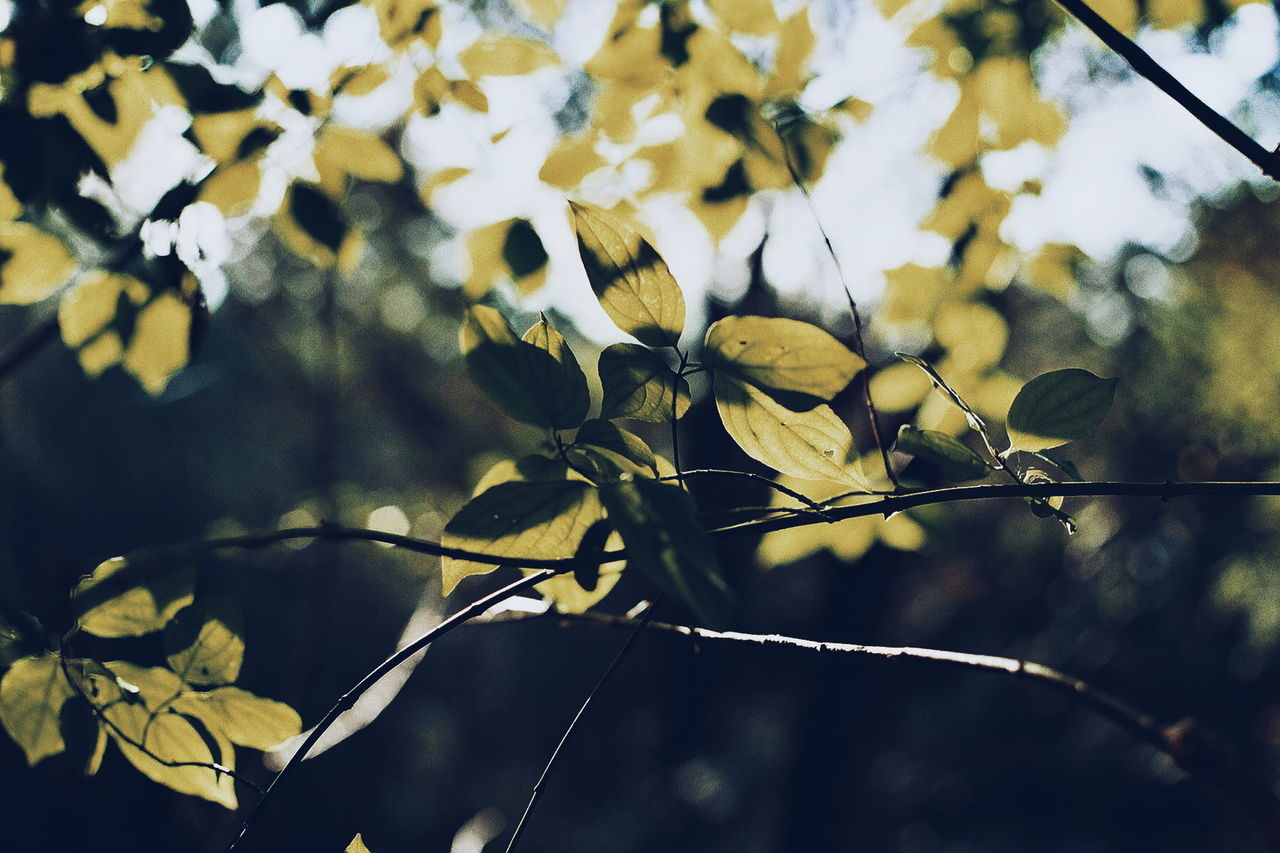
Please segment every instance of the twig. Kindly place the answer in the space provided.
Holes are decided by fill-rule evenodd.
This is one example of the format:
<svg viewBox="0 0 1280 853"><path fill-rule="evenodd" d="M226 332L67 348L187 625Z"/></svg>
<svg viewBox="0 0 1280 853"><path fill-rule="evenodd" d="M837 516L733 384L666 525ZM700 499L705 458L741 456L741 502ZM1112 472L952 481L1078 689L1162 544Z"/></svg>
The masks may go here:
<svg viewBox="0 0 1280 853"><path fill-rule="evenodd" d="M1139 74L1151 82L1172 98L1205 126L1250 160L1268 177L1280 182L1280 154L1268 151L1229 120L1214 110L1187 88L1139 46L1105 20L1082 0L1056 0L1060 5L1120 56Z"/></svg>
<svg viewBox="0 0 1280 853"><path fill-rule="evenodd" d="M266 788L258 801L249 812L236 835L224 849L229 853L245 838L274 792L301 762L324 734L346 710L350 709L363 694L385 675L455 628L482 614L491 607L530 588L554 575L556 571L544 569L525 576L469 604L393 654L372 670L338 699Z"/></svg>
<svg viewBox="0 0 1280 853"><path fill-rule="evenodd" d="M760 483L780 493L795 499L813 511L826 517L826 511L822 505L797 491L790 488L770 478L751 472L739 471L728 469L713 469L704 468L682 471L678 476L686 478L692 476L719 476L746 479ZM676 479L678 475L668 475L658 479L665 480ZM774 510L785 509L781 507L770 507L766 509Z"/></svg>
<svg viewBox="0 0 1280 853"><path fill-rule="evenodd" d="M649 624L657 602L656 598L646 610L642 618L636 621L634 627L626 641L582 704L564 732L535 784L526 806L516 826L506 849L506 853L513 852L550 776L554 769L570 736L590 705L629 653L645 627Z"/></svg>
<svg viewBox="0 0 1280 853"><path fill-rule="evenodd" d="M937 649L820 642L781 635L715 631L698 627L640 620L609 614L528 613L508 612L485 620L493 622L521 621L546 615L566 625L589 625L632 629L636 634L643 629L679 635L696 642L772 646L824 654L846 654L891 659L920 660L967 669L993 671L1041 684L1068 696L1174 760L1177 765L1192 778L1223 795L1255 823L1262 837L1275 849L1280 849L1280 801L1265 782L1255 777L1233 750L1189 718L1167 726L1114 696L1081 680L1039 663L1006 657L963 653Z"/></svg>

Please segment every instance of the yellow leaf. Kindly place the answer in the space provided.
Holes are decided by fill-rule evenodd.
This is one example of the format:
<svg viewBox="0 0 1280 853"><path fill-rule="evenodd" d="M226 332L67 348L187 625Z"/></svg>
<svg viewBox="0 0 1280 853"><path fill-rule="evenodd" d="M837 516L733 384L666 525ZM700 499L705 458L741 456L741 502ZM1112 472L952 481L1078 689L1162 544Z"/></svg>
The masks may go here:
<svg viewBox="0 0 1280 853"><path fill-rule="evenodd" d="M0 220L11 220L17 218L22 212L22 205L4 179L5 164L0 163Z"/></svg>
<svg viewBox="0 0 1280 853"><path fill-rule="evenodd" d="M646 86L664 78L668 72L667 59L661 54L661 32L655 21L647 26L640 26L640 14L648 4L643 0L623 0L618 6L601 47L584 65L584 70L593 76L602 79L628 81L636 85Z"/></svg>
<svg viewBox="0 0 1280 853"><path fill-rule="evenodd" d="M553 29L563 13L568 0L511 0L512 6L529 20L547 29Z"/></svg>
<svg viewBox="0 0 1280 853"><path fill-rule="evenodd" d="M78 276L74 287L65 294L59 304L59 324L63 342L70 347L79 347L104 330L115 319L119 298L124 293L126 281L137 281L126 275L99 270L89 270Z"/></svg>
<svg viewBox="0 0 1280 853"><path fill-rule="evenodd" d="M774 64L774 74L768 89L773 93L788 93L802 89L808 80L808 61L816 42L810 19L810 4L803 4L783 23Z"/></svg>
<svg viewBox="0 0 1280 853"><path fill-rule="evenodd" d="M704 346L704 361L718 372L726 372L758 387L813 396L825 401L842 391L866 362L825 331L809 323L789 319L734 315L717 321L707 331Z"/></svg>
<svg viewBox="0 0 1280 853"><path fill-rule="evenodd" d="M1138 24L1138 10L1134 0L1091 0L1090 7L1109 23L1122 33L1131 37L1136 35Z"/></svg>
<svg viewBox="0 0 1280 853"><path fill-rule="evenodd" d="M66 701L75 696L74 689L65 678L59 656L51 651L41 655L22 658L14 662L0 681L0 721L13 739L22 749L30 765L34 765L44 758L61 752L66 748L60 730L60 713Z"/></svg>
<svg viewBox="0 0 1280 853"><path fill-rule="evenodd" d="M450 94L456 101L477 112L486 113L490 107L487 97L477 84L472 81L464 79L451 81L449 85Z"/></svg>
<svg viewBox="0 0 1280 853"><path fill-rule="evenodd" d="M442 16L437 0L365 0L365 4L373 9L379 21L380 33L384 42L394 50L399 51L407 49L414 41L422 40L433 49L439 46L442 33Z"/></svg>
<svg viewBox="0 0 1280 853"><path fill-rule="evenodd" d="M77 355L82 368L88 377L95 378L103 373L107 369L119 363L124 353L124 345L119 335L113 331L106 331L98 336L89 343L81 347Z"/></svg>
<svg viewBox="0 0 1280 853"><path fill-rule="evenodd" d="M0 222L0 304L31 304L42 300L50 295L73 274L75 267L74 261L60 240L26 222Z"/></svg>
<svg viewBox="0 0 1280 853"><path fill-rule="evenodd" d="M539 180L563 190L575 189L585 176L605 165L607 161L596 151L596 142L594 134L584 134L576 137L566 136L548 156L539 173Z"/></svg>
<svg viewBox="0 0 1280 853"><path fill-rule="evenodd" d="M138 557L131 563L123 557L114 557L99 564L90 575L81 579L74 588L72 599L73 608L78 615L77 623L83 630L100 637L112 638L141 636L159 630L180 610L193 601L194 573L188 568L159 566L155 572Z"/></svg>
<svg viewBox="0 0 1280 853"><path fill-rule="evenodd" d="M390 79L390 75L386 67L381 64L373 64L356 70L344 69L350 74L343 79L339 93L350 96L359 97L369 94L384 84Z"/></svg>
<svg viewBox="0 0 1280 853"><path fill-rule="evenodd" d="M560 62L559 57L548 44L534 40L502 35L483 35L459 54L459 61L470 77L523 75Z"/></svg>
<svg viewBox="0 0 1280 853"><path fill-rule="evenodd" d="M210 203L217 207L227 219L242 216L250 212L260 193L262 173L260 156L255 156L220 166L201 183L198 200Z"/></svg>
<svg viewBox="0 0 1280 853"><path fill-rule="evenodd" d="M107 731L128 761L138 770L153 781L179 792L200 797L231 809L236 809L237 801L232 778L210 765L234 766L234 751L229 742L218 742L216 753L187 718L171 711L151 712L140 704L126 701L114 703L102 709L103 716L113 724Z"/></svg>
<svg viewBox="0 0 1280 853"><path fill-rule="evenodd" d="M345 853L371 853L363 841L361 833L357 833L345 850Z"/></svg>
<svg viewBox="0 0 1280 853"><path fill-rule="evenodd" d="M767 35L775 31L779 24L772 0L708 0L708 5L712 10L729 29L754 35Z"/></svg>
<svg viewBox="0 0 1280 853"><path fill-rule="evenodd" d="M945 270L931 267L927 268L914 264L909 264L885 272L887 286L885 299L877 318L888 324L900 326L926 324L942 296L947 278Z"/></svg>
<svg viewBox="0 0 1280 853"><path fill-rule="evenodd" d="M212 159L221 164L237 159L237 152L241 143L249 133L262 123L254 107L242 110L212 113L199 113L194 116L191 129L202 152Z"/></svg>
<svg viewBox="0 0 1280 853"><path fill-rule="evenodd" d="M804 479L837 482L857 488L870 490L870 485L858 469L850 431L829 406L823 404L804 412L791 411L776 402L762 391L724 374L716 374L715 391L717 408L727 432L748 455L777 471Z"/></svg>
<svg viewBox="0 0 1280 853"><path fill-rule="evenodd" d="M871 392L877 408L887 413L895 413L907 411L914 408L926 397L932 386L927 376L914 365L903 363L889 365L878 372L871 378Z"/></svg>
<svg viewBox="0 0 1280 853"><path fill-rule="evenodd" d="M164 390L171 378L188 363L192 313L190 307L177 295L170 291L159 295L139 312L133 334L127 346L123 359L123 365L149 393L157 394Z"/></svg>
<svg viewBox="0 0 1280 853"><path fill-rule="evenodd" d="M950 361L959 372L973 372L995 365L1003 355L1008 336L1008 327L1003 317L996 311L984 305L967 302L949 302L940 307L933 319L935 338L940 345L950 350Z"/></svg>
<svg viewBox="0 0 1280 853"><path fill-rule="evenodd" d="M373 182L396 183L404 174L403 163L395 151L380 137L374 134L330 123L320 132L315 151L315 163L321 177L320 185L331 195L337 197L345 191L347 177Z"/></svg>
<svg viewBox="0 0 1280 853"><path fill-rule="evenodd" d="M296 711L287 704L261 697L237 687L223 686L207 692L186 692L173 701L171 706L176 711L196 717L235 744L259 750L269 750L297 735L301 729L301 720Z"/></svg>

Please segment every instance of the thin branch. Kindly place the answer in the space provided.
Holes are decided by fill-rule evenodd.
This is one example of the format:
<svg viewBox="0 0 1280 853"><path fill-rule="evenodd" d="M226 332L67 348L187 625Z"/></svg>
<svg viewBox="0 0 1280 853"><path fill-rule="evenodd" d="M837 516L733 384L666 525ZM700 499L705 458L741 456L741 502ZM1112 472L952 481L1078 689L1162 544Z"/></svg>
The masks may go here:
<svg viewBox="0 0 1280 853"><path fill-rule="evenodd" d="M1120 56L1139 74L1151 82L1172 98L1205 126L1250 160L1268 177L1280 182L1280 154L1268 151L1229 120L1214 110L1189 90L1146 52L1105 20L1082 0L1056 0L1060 5Z"/></svg>
<svg viewBox="0 0 1280 853"><path fill-rule="evenodd" d="M1081 680L1039 663L1006 657L963 653L937 649L820 642L781 635L715 631L697 627L657 622L646 622L623 616L595 613L567 614L548 611L544 614L566 625L587 625L655 631L679 635L697 643L717 643L768 646L826 654L845 654L890 659L919 660L961 668L991 671L1042 684L1068 697L1117 725L1127 733L1170 757L1188 776L1217 792L1243 811L1273 849L1280 849L1280 800L1265 782L1253 775L1234 751L1189 718L1167 726L1114 696ZM485 622L504 622L543 617L543 613L515 611L491 616Z"/></svg>
<svg viewBox="0 0 1280 853"><path fill-rule="evenodd" d="M633 629L625 642L582 704L564 732L535 784L526 806L516 826L505 852L513 852L550 776L553 771L568 740L587 709L627 656L645 627L649 624L657 602L655 601L646 609L642 618L636 621Z"/></svg>
<svg viewBox="0 0 1280 853"><path fill-rule="evenodd" d="M548 568L527 575L469 604L397 651L372 670L338 699L286 763L264 791L262 796L247 815L237 834L225 849L229 853L245 838L274 791L288 778L324 734L344 712L351 708L362 695L384 676L414 656L436 640L466 622L479 616L495 605L533 587L538 583L553 576L555 572Z"/></svg>
<svg viewBox="0 0 1280 853"><path fill-rule="evenodd" d="M751 472L739 471L728 469L713 469L703 468L683 471L678 475L670 475L658 478L662 480L671 480L681 476L686 478L693 476L715 476L745 479L760 483L803 504L811 510L826 517L826 511L819 503L796 491L770 478ZM779 507L771 507L766 509L774 510L783 509Z"/></svg>

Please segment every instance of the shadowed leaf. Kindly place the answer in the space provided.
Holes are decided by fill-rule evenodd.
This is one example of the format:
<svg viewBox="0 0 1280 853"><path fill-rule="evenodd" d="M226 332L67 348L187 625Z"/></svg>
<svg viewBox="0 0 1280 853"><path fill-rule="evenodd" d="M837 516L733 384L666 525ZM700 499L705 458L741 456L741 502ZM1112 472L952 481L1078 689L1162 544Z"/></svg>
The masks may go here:
<svg viewBox="0 0 1280 853"><path fill-rule="evenodd" d="M688 381L671 370L659 355L646 347L634 344L621 343L608 346L599 356L598 369L603 389L601 417L607 419L623 417L654 423L667 423L674 417L681 418L689 408L691 397Z"/></svg>
<svg viewBox="0 0 1280 853"><path fill-rule="evenodd" d="M1020 390L1010 407L1007 424L1012 449L1034 452L1053 448L1084 436L1098 426L1111 406L1118 380L1100 378L1085 370L1070 368L1044 374L1033 379Z"/></svg>

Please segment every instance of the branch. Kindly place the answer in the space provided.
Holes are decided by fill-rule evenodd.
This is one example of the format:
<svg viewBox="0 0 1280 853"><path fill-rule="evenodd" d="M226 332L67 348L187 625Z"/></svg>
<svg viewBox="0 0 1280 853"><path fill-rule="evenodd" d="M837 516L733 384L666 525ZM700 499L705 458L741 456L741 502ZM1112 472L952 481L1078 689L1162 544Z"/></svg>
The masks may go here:
<svg viewBox="0 0 1280 853"><path fill-rule="evenodd" d="M1056 0L1059 4L1126 61L1137 73L1150 81L1172 98L1205 126L1250 160L1268 177L1280 182L1280 154L1268 151L1229 120L1214 110L1194 94L1134 42L1111 25L1082 0Z"/></svg>
<svg viewBox="0 0 1280 853"><path fill-rule="evenodd" d="M1189 718L1166 726L1112 695L1081 680L1044 665L1019 659L916 647L902 647L820 642L775 634L752 634L641 620L609 614L587 613L573 614L544 611L509 611L486 618L485 622L507 622L550 616L566 626L583 625L657 631L681 636L695 643L716 643L779 647L823 654L839 654L925 661L954 667L995 672L1038 683L1064 694L1171 758L1186 774L1230 801L1250 819L1271 848L1280 851L1280 800L1265 782L1255 777L1231 748Z"/></svg>
<svg viewBox="0 0 1280 853"><path fill-rule="evenodd" d="M225 849L229 853L244 839L274 792L343 713L354 705L358 698L384 676L439 638L464 623L479 616L493 606L526 590L556 573L550 570L542 570L525 576L469 604L390 656L366 675L334 704L267 787L246 817L236 836Z"/></svg>

